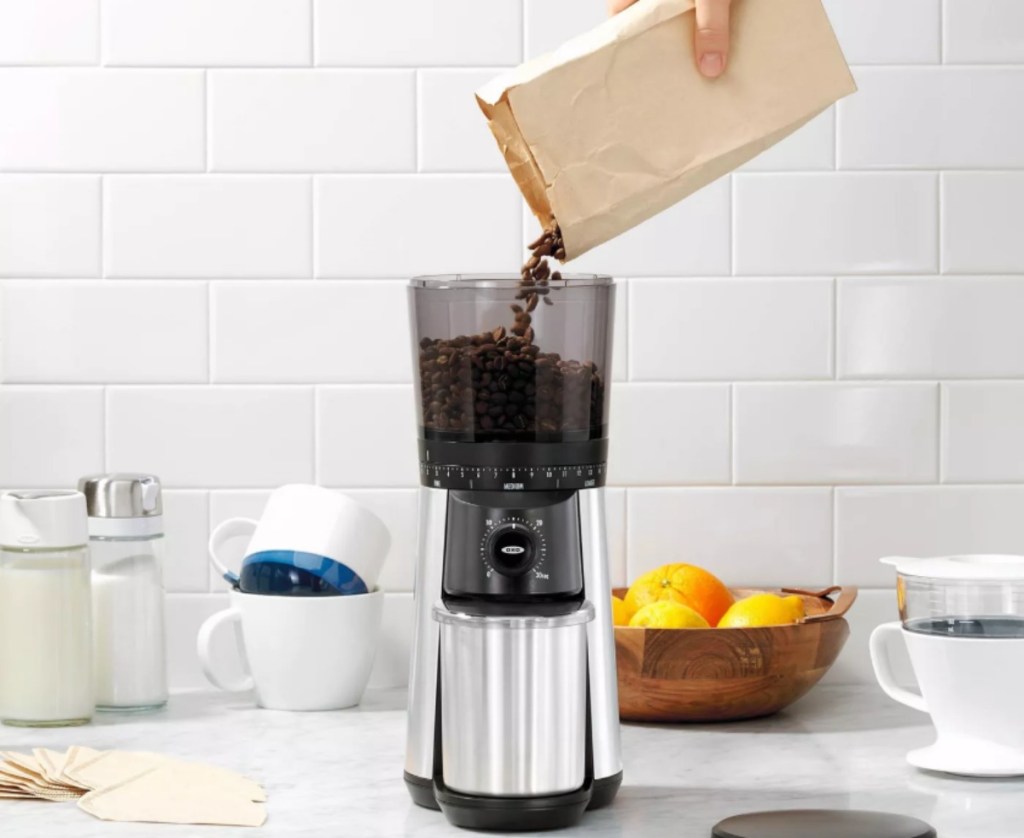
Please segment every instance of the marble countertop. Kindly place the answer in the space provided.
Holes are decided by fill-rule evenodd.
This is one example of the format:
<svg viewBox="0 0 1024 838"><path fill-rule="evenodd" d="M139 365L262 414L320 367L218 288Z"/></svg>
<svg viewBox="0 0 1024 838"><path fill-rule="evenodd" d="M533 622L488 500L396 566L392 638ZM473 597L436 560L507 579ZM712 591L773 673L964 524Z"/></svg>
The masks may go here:
<svg viewBox="0 0 1024 838"><path fill-rule="evenodd" d="M595 836L708 836L714 823L730 815L762 809L839 807L877 809L916 816L931 822L942 838L1019 838L1024 807L1024 780L974 781L924 773L905 764L905 751L931 743L933 732L927 718L889 700L873 687L820 687L783 714L754 722L691 726L627 725L623 727L624 784L613 806L587 815L579 827L564 834L584 833ZM348 836L370 837L466 835L448 824L440 813L414 807L402 781L405 695L402 691L370 692L359 709L332 713L285 713L257 709L244 697L203 692L174 695L168 709L151 716L100 715L90 727L53 730L0 728L0 749L63 748L77 743L93 747L149 750L221 764L245 773L262 782L268 791L268 822L260 830L113 824L95 820L72 804L0 800L0 832L7 838L118 836Z"/></svg>

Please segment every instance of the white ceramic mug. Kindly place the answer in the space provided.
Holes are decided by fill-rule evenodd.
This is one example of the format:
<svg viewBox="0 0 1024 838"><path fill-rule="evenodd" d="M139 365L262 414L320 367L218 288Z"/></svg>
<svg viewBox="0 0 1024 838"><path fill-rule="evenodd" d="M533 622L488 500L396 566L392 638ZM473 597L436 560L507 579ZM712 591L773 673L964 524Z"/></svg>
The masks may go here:
<svg viewBox="0 0 1024 838"><path fill-rule="evenodd" d="M356 576L360 593L374 589L390 545L390 537L386 526L377 516L343 494L313 485L291 484L276 489L271 495L259 520L235 517L222 522L211 534L208 545L210 560L224 578L234 585L238 584L238 575L226 566L220 554L225 543L234 537L249 536L249 542L244 555L248 561L255 557L284 553L303 554L308 557L319 557L342 566Z"/></svg>
<svg viewBox="0 0 1024 838"><path fill-rule="evenodd" d="M257 703L268 709L311 711L341 709L358 704L365 690L373 664L381 623L384 594L379 589L364 595L320 597L288 597L247 594L233 589L230 593L231 607L211 616L201 626L197 639L197 651L205 676L218 688L229 691L255 690ZM249 674L237 679L227 679L220 674L211 658L211 642L218 629L231 624L240 631L243 660Z"/></svg>
<svg viewBox="0 0 1024 838"><path fill-rule="evenodd" d="M930 747L909 752L907 759L911 764L924 769L973 776L1024 776L1024 716L1020 709L1020 698L1024 691L1024 638L946 636L908 631L898 621L877 626L870 638L870 653L876 677L883 690L894 700L930 715L937 731L937 742ZM921 693L916 693L899 686L893 673L887 647L900 636L906 645Z"/></svg>

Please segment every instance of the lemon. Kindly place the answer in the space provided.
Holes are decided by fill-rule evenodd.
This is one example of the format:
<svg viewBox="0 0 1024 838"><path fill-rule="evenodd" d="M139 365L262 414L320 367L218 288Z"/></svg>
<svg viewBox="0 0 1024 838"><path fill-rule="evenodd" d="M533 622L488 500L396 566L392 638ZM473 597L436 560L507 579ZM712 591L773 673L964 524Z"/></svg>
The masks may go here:
<svg viewBox="0 0 1024 838"><path fill-rule="evenodd" d="M614 626L628 626L633 613L629 607L623 600L618 597L613 595L611 598L612 616L612 621Z"/></svg>
<svg viewBox="0 0 1024 838"><path fill-rule="evenodd" d="M669 600L660 600L644 606L632 616L628 626L635 627L664 628L710 628L708 622L696 611L688 606Z"/></svg>
<svg viewBox="0 0 1024 838"><path fill-rule="evenodd" d="M718 623L718 628L740 628L785 625L800 622L805 616L803 600L796 595L783 597L769 593L761 593L752 595L738 601L731 606Z"/></svg>

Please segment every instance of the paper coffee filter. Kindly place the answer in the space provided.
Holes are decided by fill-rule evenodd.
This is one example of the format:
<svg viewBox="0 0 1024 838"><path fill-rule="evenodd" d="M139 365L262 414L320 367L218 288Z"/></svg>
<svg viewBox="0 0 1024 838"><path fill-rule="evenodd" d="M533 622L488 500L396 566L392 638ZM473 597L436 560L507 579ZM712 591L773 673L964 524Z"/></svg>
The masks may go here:
<svg viewBox="0 0 1024 838"><path fill-rule="evenodd" d="M81 760L66 769L67 776L79 783L86 789L93 790L118 784L142 773L170 759L161 755L141 752L106 751L97 753L88 760Z"/></svg>
<svg viewBox="0 0 1024 838"><path fill-rule="evenodd" d="M40 767L44 776L51 782L62 782L63 769L67 759L67 752L62 752L44 748L35 748L32 753Z"/></svg>
<svg viewBox="0 0 1024 838"><path fill-rule="evenodd" d="M81 796L83 790L64 782L50 780L45 774L36 756L7 751L0 753L0 795L9 798L23 798L56 801L74 800Z"/></svg>
<svg viewBox="0 0 1024 838"><path fill-rule="evenodd" d="M74 790L72 786L56 783L51 783L40 773L23 767L7 760L0 767L0 779L6 778L8 782L16 784L26 789L37 789L45 791L63 791Z"/></svg>
<svg viewBox="0 0 1024 838"><path fill-rule="evenodd" d="M64 752L38 748L30 754L0 751L0 799L31 799L58 802L78 800L82 810L105 820L248 826L260 826L266 819L264 790L258 783L233 771L217 766L182 760L151 752L103 751L75 746Z"/></svg>
<svg viewBox="0 0 1024 838"><path fill-rule="evenodd" d="M265 805L211 780L209 774L195 771L186 763L171 762L154 767L117 785L90 792L79 800L79 808L103 820L120 821L235 826L261 826L266 820Z"/></svg>
<svg viewBox="0 0 1024 838"><path fill-rule="evenodd" d="M65 753L64 762L61 767L62 773L65 777L69 777L68 771L73 770L76 765L83 764L93 759L103 751L101 751L83 746L73 746Z"/></svg>

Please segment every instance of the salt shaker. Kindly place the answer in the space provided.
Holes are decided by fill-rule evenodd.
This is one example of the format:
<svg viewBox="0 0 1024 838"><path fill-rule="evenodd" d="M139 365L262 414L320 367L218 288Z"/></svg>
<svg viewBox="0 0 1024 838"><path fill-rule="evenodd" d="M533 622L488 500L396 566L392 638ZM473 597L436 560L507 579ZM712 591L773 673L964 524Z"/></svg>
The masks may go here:
<svg viewBox="0 0 1024 838"><path fill-rule="evenodd" d="M164 625L163 549L164 541L160 479L152 475L119 473L84 477L78 483L86 498L92 563L93 641L97 710L144 711L162 707L168 698Z"/></svg>
<svg viewBox="0 0 1024 838"><path fill-rule="evenodd" d="M91 625L90 566L85 498L78 492L39 492L10 492L0 496L0 720L9 725L57 727L88 723L94 712Z"/></svg>

